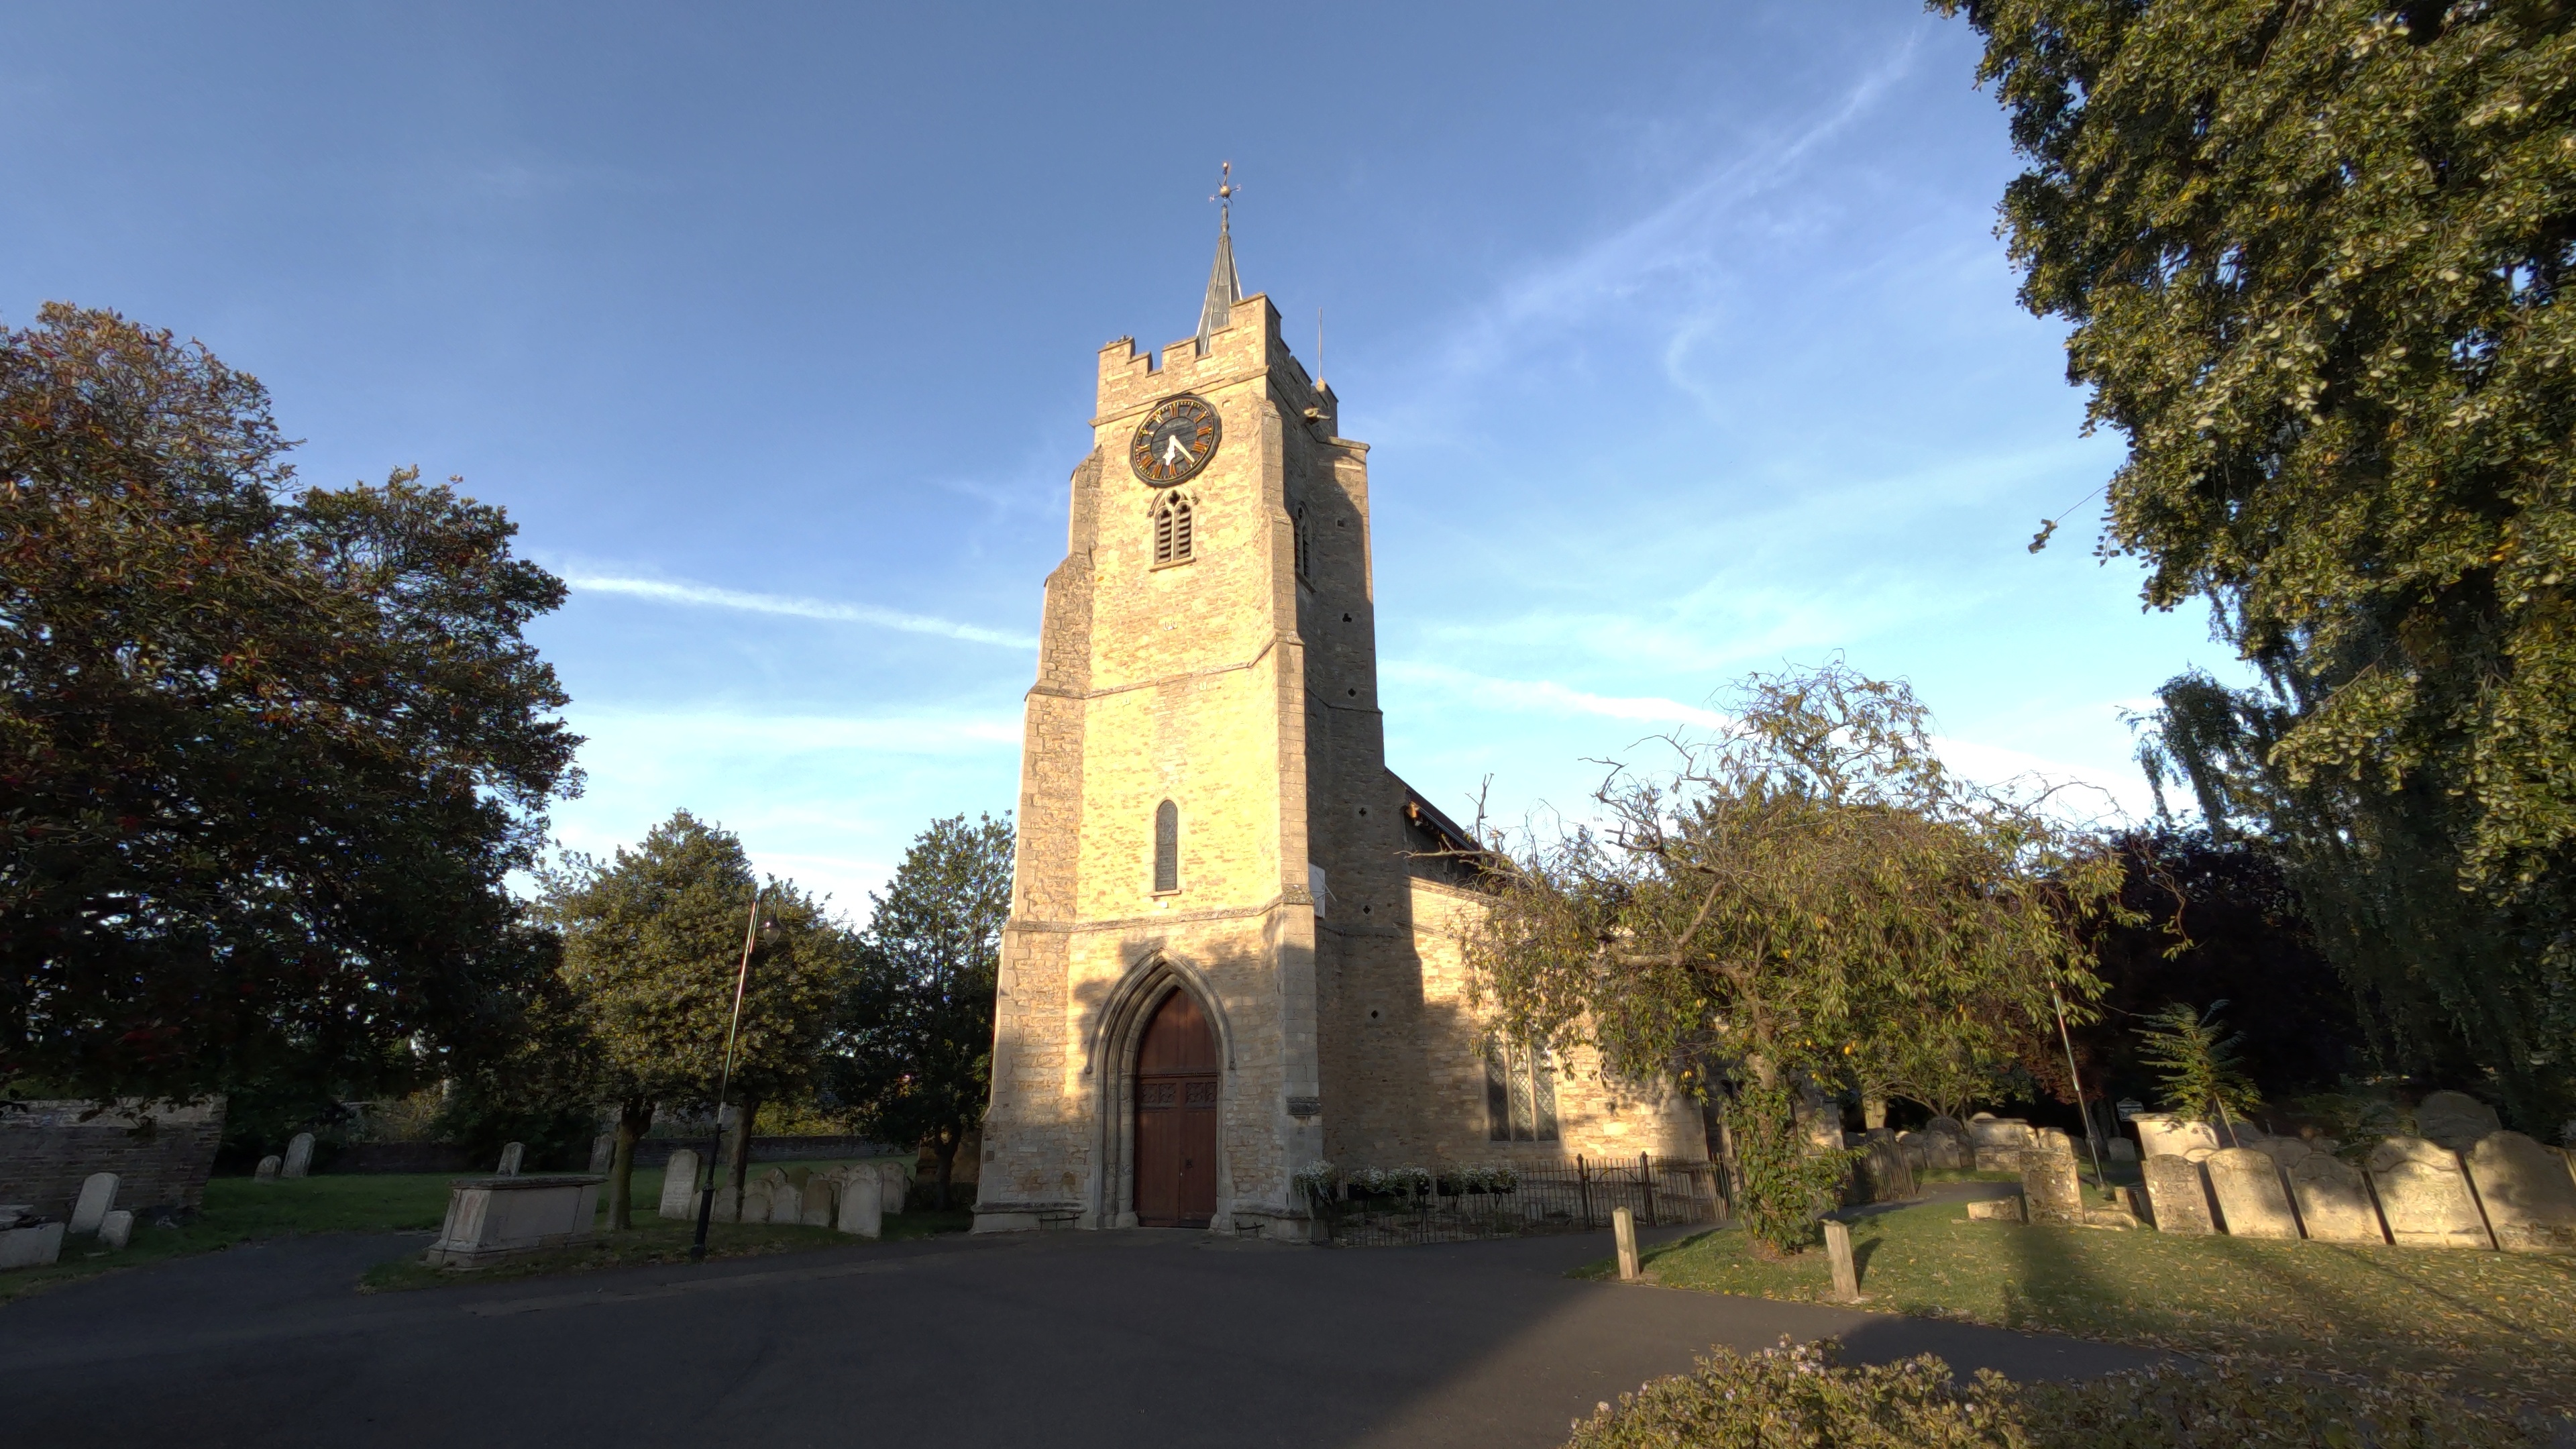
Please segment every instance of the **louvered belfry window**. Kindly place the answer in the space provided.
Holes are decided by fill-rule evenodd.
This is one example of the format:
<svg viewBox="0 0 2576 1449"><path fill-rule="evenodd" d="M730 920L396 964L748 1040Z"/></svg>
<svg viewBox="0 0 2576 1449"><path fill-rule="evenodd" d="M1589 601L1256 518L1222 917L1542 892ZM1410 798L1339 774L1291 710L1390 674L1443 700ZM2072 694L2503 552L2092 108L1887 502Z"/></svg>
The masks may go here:
<svg viewBox="0 0 2576 1449"><path fill-rule="evenodd" d="M1179 813L1175 802L1165 800L1157 806L1154 823L1154 845L1153 888L1156 893L1173 892L1179 890L1178 850L1179 838Z"/></svg>
<svg viewBox="0 0 2576 1449"><path fill-rule="evenodd" d="M1546 1048L1497 1040L1489 1042L1486 1049L1487 1098L1490 1142L1527 1141L1549 1142L1559 1140L1556 1103L1550 1059Z"/></svg>
<svg viewBox="0 0 2576 1449"><path fill-rule="evenodd" d="M1154 511L1154 562L1159 565L1183 562L1193 557L1193 510L1188 498L1172 495L1164 498Z"/></svg>

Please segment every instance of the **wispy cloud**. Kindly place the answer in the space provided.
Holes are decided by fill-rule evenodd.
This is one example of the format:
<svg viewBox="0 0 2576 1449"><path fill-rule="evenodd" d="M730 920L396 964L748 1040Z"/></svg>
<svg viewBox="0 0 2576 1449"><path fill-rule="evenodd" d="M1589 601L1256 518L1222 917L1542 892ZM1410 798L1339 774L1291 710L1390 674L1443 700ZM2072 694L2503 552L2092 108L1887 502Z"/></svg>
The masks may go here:
<svg viewBox="0 0 2576 1449"><path fill-rule="evenodd" d="M576 590L629 596L688 606L709 607L834 622L846 622L1012 648L1033 649L1038 645L1034 636L868 605L752 592L686 582L601 574L567 573L566 582Z"/></svg>
<svg viewBox="0 0 2576 1449"><path fill-rule="evenodd" d="M1643 723L1718 728L1729 722L1725 714L1658 696L1607 696L1572 689L1551 681L1529 681L1495 678L1436 664L1391 661L1381 665L1382 678L1439 689L1486 707L1547 714L1580 714Z"/></svg>

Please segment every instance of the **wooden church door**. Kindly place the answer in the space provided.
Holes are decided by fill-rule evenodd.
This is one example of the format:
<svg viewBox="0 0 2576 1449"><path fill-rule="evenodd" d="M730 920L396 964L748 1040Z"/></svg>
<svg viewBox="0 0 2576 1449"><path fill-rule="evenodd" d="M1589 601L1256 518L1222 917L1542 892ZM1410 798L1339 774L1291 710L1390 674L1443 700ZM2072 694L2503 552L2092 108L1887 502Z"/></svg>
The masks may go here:
<svg viewBox="0 0 2576 1449"><path fill-rule="evenodd" d="M1197 1002L1187 991L1174 990L1162 1001L1144 1034L1137 1065L1134 1202L1140 1225L1205 1227L1214 1212L1219 1070L1214 1036Z"/></svg>

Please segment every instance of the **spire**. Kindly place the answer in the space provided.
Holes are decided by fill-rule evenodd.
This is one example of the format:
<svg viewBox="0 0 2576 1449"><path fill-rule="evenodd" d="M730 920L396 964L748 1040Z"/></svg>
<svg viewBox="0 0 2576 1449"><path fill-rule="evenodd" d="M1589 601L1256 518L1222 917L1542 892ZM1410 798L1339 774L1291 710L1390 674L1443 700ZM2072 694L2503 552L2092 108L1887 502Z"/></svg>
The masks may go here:
<svg viewBox="0 0 2576 1449"><path fill-rule="evenodd" d="M1196 338L1196 352L1205 356L1212 333L1229 325L1231 306L1242 298L1230 237L1230 199L1235 191L1230 179L1230 161L1222 164L1220 189L1212 199L1220 202L1220 230Z"/></svg>

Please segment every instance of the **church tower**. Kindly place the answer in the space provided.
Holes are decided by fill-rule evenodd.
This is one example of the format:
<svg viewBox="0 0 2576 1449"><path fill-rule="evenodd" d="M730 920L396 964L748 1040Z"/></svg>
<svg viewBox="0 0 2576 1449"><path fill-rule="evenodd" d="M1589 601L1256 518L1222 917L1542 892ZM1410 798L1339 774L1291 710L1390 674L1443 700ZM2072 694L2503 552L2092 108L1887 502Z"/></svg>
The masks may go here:
<svg viewBox="0 0 2576 1449"><path fill-rule="evenodd" d="M1196 334L1150 356L1122 338L1099 353L1093 449L1072 474L1068 555L1047 579L1037 679L1026 700L1013 910L1001 949L991 1093L978 1168L977 1230L1168 1225L1305 1238L1308 1214L1291 1176L1314 1162L1433 1165L1560 1148L1559 1110L1543 1066L1487 1048L1468 1014L1458 939L1481 906L1462 852L1475 844L1385 768L1376 682L1367 445L1338 436L1336 397L1292 356L1267 297L1241 294L1225 212Z"/></svg>

